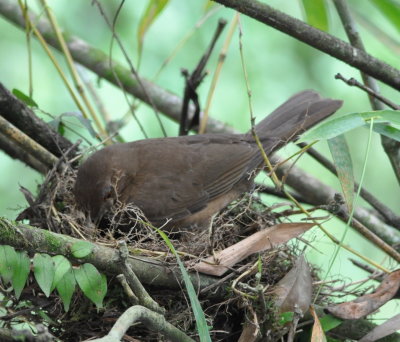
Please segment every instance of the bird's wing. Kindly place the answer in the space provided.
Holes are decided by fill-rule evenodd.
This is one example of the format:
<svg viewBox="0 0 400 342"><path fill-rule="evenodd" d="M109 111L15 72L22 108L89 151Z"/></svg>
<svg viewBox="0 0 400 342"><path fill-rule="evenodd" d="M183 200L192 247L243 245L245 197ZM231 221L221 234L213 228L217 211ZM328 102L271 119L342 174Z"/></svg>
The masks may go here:
<svg viewBox="0 0 400 342"><path fill-rule="evenodd" d="M168 218L179 220L204 209L210 201L228 192L241 180L249 176L249 172L257 166L251 162L258 150L254 145L242 140L241 136L225 135L200 135L162 141L155 139L143 144L136 144L132 147L140 151L139 155L146 156L146 158L141 158L139 170L134 175L128 172L125 182L127 186L121 188L122 199L126 202L132 202L142 209L148 218L154 222L160 222ZM140 170L148 170L142 173Z"/></svg>

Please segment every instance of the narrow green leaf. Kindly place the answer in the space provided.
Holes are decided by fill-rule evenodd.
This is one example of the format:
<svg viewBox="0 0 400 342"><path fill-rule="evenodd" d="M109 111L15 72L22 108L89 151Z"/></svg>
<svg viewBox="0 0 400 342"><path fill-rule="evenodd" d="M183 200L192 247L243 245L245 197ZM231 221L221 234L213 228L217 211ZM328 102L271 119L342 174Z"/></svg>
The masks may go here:
<svg viewBox="0 0 400 342"><path fill-rule="evenodd" d="M17 255L15 249L12 247L8 245L1 245L0 248L0 274L3 279L5 283L9 283L12 279L15 265L18 263Z"/></svg>
<svg viewBox="0 0 400 342"><path fill-rule="evenodd" d="M74 243L71 247L71 252L75 258L83 258L89 255L92 251L94 247L95 246L91 243L86 241L81 241Z"/></svg>
<svg viewBox="0 0 400 342"><path fill-rule="evenodd" d="M74 270L75 278L79 286L84 294L95 304L97 308L102 308L102 303L107 291L107 284L106 277L99 272L94 265L87 263Z"/></svg>
<svg viewBox="0 0 400 342"><path fill-rule="evenodd" d="M330 139L328 139L328 143L330 151L332 155L335 166L342 189L345 201L347 205L348 211L350 213L352 209L354 200L354 179L352 162L348 146L344 136L340 135Z"/></svg>
<svg viewBox="0 0 400 342"><path fill-rule="evenodd" d="M16 298L19 299L19 298L24 287L26 283L28 276L30 272L30 260L26 252L16 252L16 259L17 263L15 267L15 271L13 272L12 281L12 286L13 286Z"/></svg>
<svg viewBox="0 0 400 342"><path fill-rule="evenodd" d="M57 132L63 133L65 125L63 123L62 119L65 117L70 117L75 118L85 127L92 137L96 137L97 135L91 124L91 120L87 119L83 117L81 112L65 112L60 115L54 119L48 122L48 124L54 128Z"/></svg>
<svg viewBox="0 0 400 342"><path fill-rule="evenodd" d="M138 46L139 56L141 56L144 36L155 20L161 13L165 6L168 4L169 0L149 0L146 10L141 18L139 23L137 36L138 42Z"/></svg>
<svg viewBox="0 0 400 342"><path fill-rule="evenodd" d="M383 110L381 111L377 111L357 113L352 113L340 116L336 116L332 119L328 121L325 121L309 131L306 132L299 140L299 142L318 140L325 139L330 139L358 127L362 127L373 118L374 120L374 125L380 123L400 125L400 111L388 110Z"/></svg>
<svg viewBox="0 0 400 342"><path fill-rule="evenodd" d="M329 26L327 10L325 0L302 0L303 7L306 15L307 23L312 26L324 31L328 31Z"/></svg>
<svg viewBox="0 0 400 342"><path fill-rule="evenodd" d="M63 256L62 255L58 255L53 257L53 260L55 269L55 273L51 290L53 291L55 287L56 287L58 283L71 268L71 264L70 261Z"/></svg>
<svg viewBox="0 0 400 342"><path fill-rule="evenodd" d="M165 233L158 228L157 231L163 239L168 247L176 258L181 272L190 301L193 312L196 322L197 331L201 342L211 342L209 331L209 328L206 321L204 313L202 309L195 290L191 281L189 275L184 266L173 245Z"/></svg>
<svg viewBox="0 0 400 342"><path fill-rule="evenodd" d="M329 314L328 314L319 319L321 320L320 321L323 331L327 332L331 330L340 325L343 321Z"/></svg>
<svg viewBox="0 0 400 342"><path fill-rule="evenodd" d="M46 296L49 297L51 290L55 274L55 269L53 259L48 254L44 254L36 253L33 259L33 269L35 278L38 284Z"/></svg>
<svg viewBox="0 0 400 342"><path fill-rule="evenodd" d="M66 312L69 310L72 297L73 294L75 290L76 282L73 270L70 268L57 283L56 288L63 302L64 309Z"/></svg>
<svg viewBox="0 0 400 342"><path fill-rule="evenodd" d="M377 133L388 137L394 140L399 141L400 141L400 130L397 128L393 126L382 123L377 123L379 124L374 124L373 130ZM365 125L365 128L369 129L369 125Z"/></svg>
<svg viewBox="0 0 400 342"><path fill-rule="evenodd" d="M390 0L371 0L374 4L389 21L396 27L399 32L400 30L400 4L398 1Z"/></svg>
<svg viewBox="0 0 400 342"><path fill-rule="evenodd" d="M37 103L30 97L19 90L14 88L13 90L12 88L12 92L15 96L16 97L27 105L31 107L38 107Z"/></svg>

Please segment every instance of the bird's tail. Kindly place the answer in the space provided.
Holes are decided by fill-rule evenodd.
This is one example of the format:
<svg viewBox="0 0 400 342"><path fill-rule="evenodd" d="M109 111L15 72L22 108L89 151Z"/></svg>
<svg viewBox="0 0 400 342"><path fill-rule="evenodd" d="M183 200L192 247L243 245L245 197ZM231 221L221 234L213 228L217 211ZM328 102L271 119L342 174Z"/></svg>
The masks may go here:
<svg viewBox="0 0 400 342"><path fill-rule="evenodd" d="M343 101L334 99L322 98L317 92L310 90L305 90L294 95L285 102L259 123L255 127L255 131L263 145L267 153L273 152L289 142L296 140L298 136L332 114L341 107ZM251 131L246 134L246 138L252 138Z"/></svg>

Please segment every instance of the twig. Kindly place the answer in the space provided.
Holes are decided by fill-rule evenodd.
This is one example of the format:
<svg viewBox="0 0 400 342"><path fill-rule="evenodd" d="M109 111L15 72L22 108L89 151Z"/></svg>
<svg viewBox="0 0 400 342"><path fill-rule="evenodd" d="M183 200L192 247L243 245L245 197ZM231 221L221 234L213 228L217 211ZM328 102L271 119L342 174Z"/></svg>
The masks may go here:
<svg viewBox="0 0 400 342"><path fill-rule="evenodd" d="M196 90L207 74L204 70L214 48L215 44L222 32L226 24L226 20L220 19L209 46L204 54L201 58L193 72L189 75L188 71L185 69L182 70L182 74L185 78L185 87L179 129L179 136L187 135L190 129L194 128L198 128L200 121L200 107ZM188 122L189 118L189 104L192 100L195 110L190 123Z"/></svg>
<svg viewBox="0 0 400 342"><path fill-rule="evenodd" d="M93 0L103 17L106 23L111 30L113 37L117 42L129 66L130 72L134 77L136 79L139 90L145 98L145 102L149 103L154 111L157 120L164 136L168 136L163 125L159 114L159 110L156 103L151 95L148 91L147 88L134 67L123 44L119 37L116 33L112 24L109 20L103 9L101 5L98 0ZM115 75L119 78L119 76L117 72ZM120 78L122 80L127 76Z"/></svg>
<svg viewBox="0 0 400 342"><path fill-rule="evenodd" d="M359 88L388 106L389 107L395 110L399 110L400 106L396 104L372 89L359 82L354 78L347 79L344 77L339 73L335 74L335 79L337 79L341 80L350 86L354 86Z"/></svg>
<svg viewBox="0 0 400 342"><path fill-rule="evenodd" d="M211 105L212 100L222 67L225 61L227 52L231 42L235 28L236 28L239 19L239 15L237 12L231 22L231 24L224 43L219 55L218 59L218 63L216 68L212 79L210 88L208 93L205 107L202 118L200 123L199 134L205 133Z"/></svg>
<svg viewBox="0 0 400 342"><path fill-rule="evenodd" d="M125 241L119 241L119 251L121 272L124 276L130 287L133 291L138 300L138 304L143 306L153 311L163 314L166 313L164 309L158 305L158 303L154 301L143 286L128 262L129 252Z"/></svg>
<svg viewBox="0 0 400 342"><path fill-rule="evenodd" d="M347 43L327 33L310 26L299 20L275 9L265 3L255 0L214 0L214 1L236 10L244 14L291 36L354 67L389 85L394 88L400 90L400 71L376 58L359 49L353 47Z"/></svg>

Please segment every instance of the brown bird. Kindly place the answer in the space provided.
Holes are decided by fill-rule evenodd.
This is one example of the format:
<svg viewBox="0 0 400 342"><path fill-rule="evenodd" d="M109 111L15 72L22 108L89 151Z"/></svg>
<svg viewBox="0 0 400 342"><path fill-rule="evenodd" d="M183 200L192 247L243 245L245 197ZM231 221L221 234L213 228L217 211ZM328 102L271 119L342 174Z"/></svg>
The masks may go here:
<svg viewBox="0 0 400 342"><path fill-rule="evenodd" d="M190 228L194 226L204 227L209 223L212 216L242 194L252 188L254 178L263 165L263 158L251 132L244 134L208 134L143 140L110 146L94 153L80 166L78 173L74 191L77 203L90 214L91 219L97 222L111 209L116 200L126 204L131 203L140 208L150 222L157 226L163 225L169 219L168 228ZM315 91L307 90L294 95L254 127L267 155L296 139L300 134L334 113L342 105L342 101L322 98Z"/></svg>

